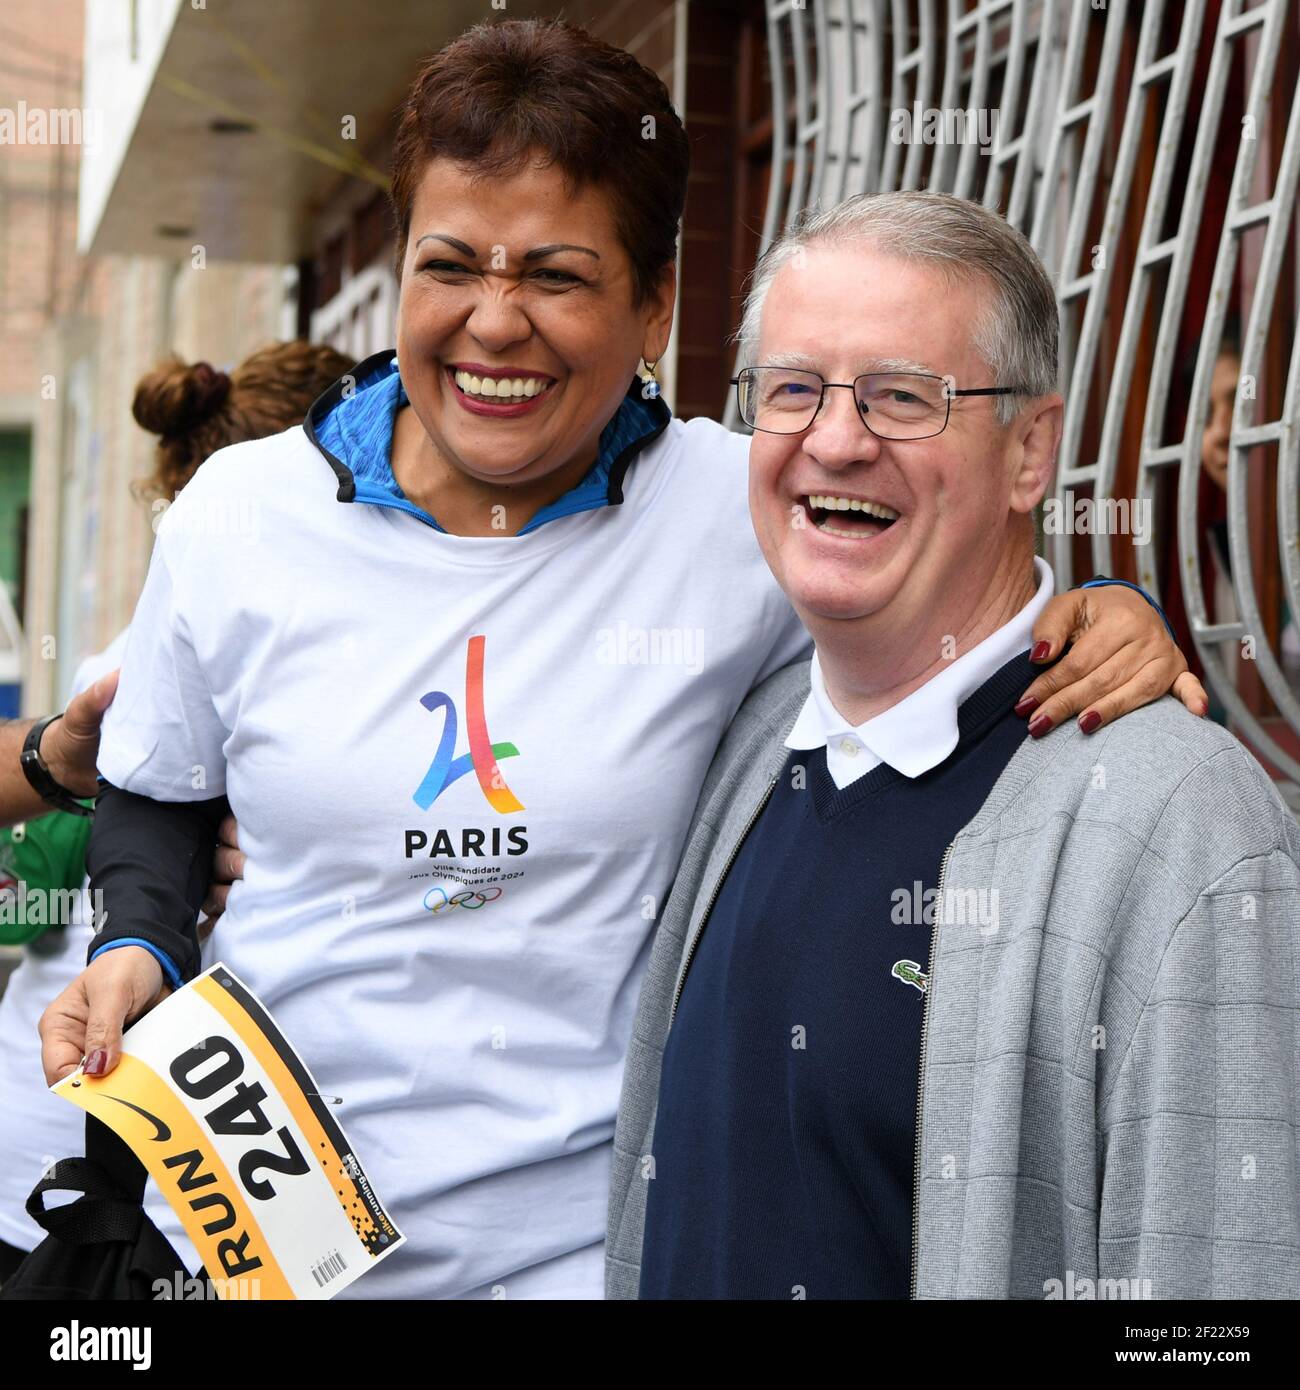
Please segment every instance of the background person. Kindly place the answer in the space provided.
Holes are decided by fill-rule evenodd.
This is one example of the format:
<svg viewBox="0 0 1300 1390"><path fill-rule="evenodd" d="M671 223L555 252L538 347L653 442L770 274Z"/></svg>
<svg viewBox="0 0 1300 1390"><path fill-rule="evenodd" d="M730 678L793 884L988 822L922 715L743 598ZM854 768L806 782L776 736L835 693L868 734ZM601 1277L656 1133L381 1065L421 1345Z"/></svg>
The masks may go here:
<svg viewBox="0 0 1300 1390"><path fill-rule="evenodd" d="M38 1020L44 1009L81 971L93 934L87 897L75 922L15 930L9 939L25 945L24 957L0 998L0 1224L0 1279L4 1278L46 1234L25 1212L25 1201L46 1167L56 1159L82 1153L85 1117L65 1101L48 1094L41 1071ZM140 380L131 407L137 424L159 437L153 473L134 490L143 501L171 503L209 455L227 444L278 432L300 421L313 401L350 366L349 360L330 347L296 341L274 344L255 353L229 375L203 363L167 362ZM13 832L0 832L0 856L8 859L16 893L24 882L28 894L83 886L90 821L64 811L30 820ZM102 652L83 661L72 679L73 704L108 671L111 689L127 643L128 628ZM214 894L223 894L240 867L236 845L222 845L214 855ZM220 908L215 896L206 903L208 932ZM226 837L233 840L233 823L226 826Z"/></svg>
<svg viewBox="0 0 1300 1390"><path fill-rule="evenodd" d="M0 721L0 826L11 826L21 821L48 813L52 804L48 793L43 792L26 776L20 761L28 736L37 724L46 723L36 748L54 786L49 789L57 800L61 792L70 799L93 797L97 788L96 763L102 719L116 692L117 674L114 669L74 696L60 716L50 720L26 719Z"/></svg>
<svg viewBox="0 0 1300 1390"><path fill-rule="evenodd" d="M1228 484L1229 444L1241 369L1236 320L1229 320L1215 363L1211 381L1210 412L1202 438L1201 454L1203 471L1219 494L1226 495ZM1213 623L1226 624L1241 621L1232 578L1233 569L1227 519L1225 514L1203 527L1210 556L1210 579L1209 612ZM1292 690L1300 690L1300 636L1286 600L1282 601L1279 657L1282 669ZM1229 682L1236 686L1241 645L1234 642L1218 646ZM1213 717L1226 725L1230 723L1229 715L1214 702Z"/></svg>

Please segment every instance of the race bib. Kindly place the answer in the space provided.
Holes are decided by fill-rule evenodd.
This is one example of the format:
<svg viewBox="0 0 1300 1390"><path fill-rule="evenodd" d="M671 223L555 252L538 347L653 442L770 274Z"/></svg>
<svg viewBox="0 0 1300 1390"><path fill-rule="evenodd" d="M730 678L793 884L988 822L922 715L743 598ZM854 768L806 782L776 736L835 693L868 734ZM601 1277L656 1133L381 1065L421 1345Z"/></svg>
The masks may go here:
<svg viewBox="0 0 1300 1390"><path fill-rule="evenodd" d="M130 1146L179 1217L219 1295L226 1298L327 1299L359 1278L404 1241L378 1200L357 1157L305 1065L257 999L220 963L169 997L124 1033L122 1061L107 1077L91 1077L78 1070L51 1088L104 1122Z"/></svg>

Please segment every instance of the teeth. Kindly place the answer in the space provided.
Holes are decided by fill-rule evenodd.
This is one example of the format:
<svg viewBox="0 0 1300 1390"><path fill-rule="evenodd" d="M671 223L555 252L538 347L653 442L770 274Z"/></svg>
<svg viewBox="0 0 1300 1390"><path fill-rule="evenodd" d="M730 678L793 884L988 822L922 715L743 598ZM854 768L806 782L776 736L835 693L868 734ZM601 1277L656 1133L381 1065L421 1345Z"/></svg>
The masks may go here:
<svg viewBox="0 0 1300 1390"><path fill-rule="evenodd" d="M858 511L885 520L896 520L900 514L882 504L864 500L830 496L810 495L807 500L811 508L830 511Z"/></svg>
<svg viewBox="0 0 1300 1390"><path fill-rule="evenodd" d="M480 377L458 369L454 374L455 383L466 394L479 396L486 399L505 400L519 400L530 399L542 393L549 384L549 379L528 377L502 378Z"/></svg>

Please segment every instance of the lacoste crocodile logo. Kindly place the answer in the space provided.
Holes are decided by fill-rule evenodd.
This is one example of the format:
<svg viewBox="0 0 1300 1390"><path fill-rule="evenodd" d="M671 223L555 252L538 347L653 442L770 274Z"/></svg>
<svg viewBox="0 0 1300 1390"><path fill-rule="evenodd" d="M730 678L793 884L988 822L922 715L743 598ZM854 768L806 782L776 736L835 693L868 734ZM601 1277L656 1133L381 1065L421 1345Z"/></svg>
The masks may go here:
<svg viewBox="0 0 1300 1390"><path fill-rule="evenodd" d="M896 961L892 968L891 975L913 986L924 995L928 989L928 975L921 972L919 963L906 959Z"/></svg>

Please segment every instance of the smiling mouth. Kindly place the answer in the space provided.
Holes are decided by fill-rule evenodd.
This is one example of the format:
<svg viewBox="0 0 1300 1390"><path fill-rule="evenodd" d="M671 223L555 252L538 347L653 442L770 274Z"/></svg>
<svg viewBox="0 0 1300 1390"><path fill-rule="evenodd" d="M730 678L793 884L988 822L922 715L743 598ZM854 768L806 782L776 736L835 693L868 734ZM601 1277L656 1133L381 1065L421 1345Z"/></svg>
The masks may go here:
<svg viewBox="0 0 1300 1390"><path fill-rule="evenodd" d="M457 390L469 400L490 405L517 405L532 401L549 392L556 385L553 378L524 374L512 376L480 374L449 366L448 373Z"/></svg>
<svg viewBox="0 0 1300 1390"><path fill-rule="evenodd" d="M885 533L899 518L899 513L883 504L868 500L834 495L807 495L802 499L805 510L816 528L823 533L851 539L870 539Z"/></svg>

